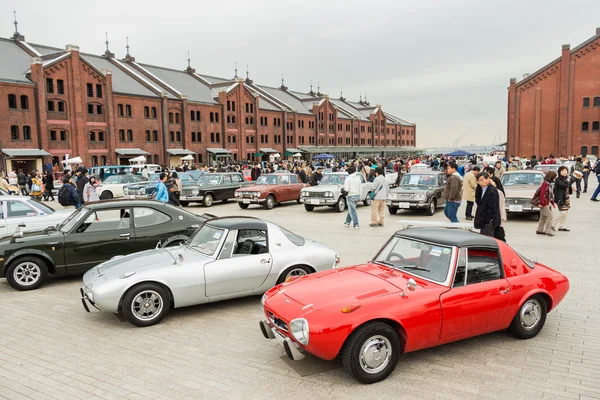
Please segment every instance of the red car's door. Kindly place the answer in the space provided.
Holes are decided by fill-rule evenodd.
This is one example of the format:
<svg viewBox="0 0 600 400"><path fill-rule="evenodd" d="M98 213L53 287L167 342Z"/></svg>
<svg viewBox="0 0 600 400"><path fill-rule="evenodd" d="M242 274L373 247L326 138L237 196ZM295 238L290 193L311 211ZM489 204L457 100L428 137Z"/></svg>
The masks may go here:
<svg viewBox="0 0 600 400"><path fill-rule="evenodd" d="M459 260L451 289L440 296L443 322L440 337L444 340L456 340L499 330L505 329L506 314L511 298L511 285L504 277L496 251L486 250L460 249Z"/></svg>

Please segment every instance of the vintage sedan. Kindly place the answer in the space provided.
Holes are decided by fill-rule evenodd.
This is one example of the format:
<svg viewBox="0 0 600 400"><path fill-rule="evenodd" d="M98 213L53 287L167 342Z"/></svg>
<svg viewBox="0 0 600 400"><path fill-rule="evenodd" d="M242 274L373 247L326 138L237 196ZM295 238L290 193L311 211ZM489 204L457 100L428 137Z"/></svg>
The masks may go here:
<svg viewBox="0 0 600 400"><path fill-rule="evenodd" d="M196 183L185 186L182 191L180 198L181 205L186 206L193 202L197 202L206 207L211 207L215 200L225 202L230 199L234 198L235 191L241 187L249 185L240 173L236 172L230 172L226 173L207 173L202 175Z"/></svg>
<svg viewBox="0 0 600 400"><path fill-rule="evenodd" d="M518 171L508 171L502 175L501 181L505 192L505 208L508 213L539 213L541 208L530 203L538 187L542 184L545 174L540 171L534 170L520 170Z"/></svg>
<svg viewBox="0 0 600 400"><path fill-rule="evenodd" d="M89 311L88 304L102 311L120 314L136 326L148 326L156 324L173 308L189 306L262 293L287 279L333 268L340 262L335 251L321 244L294 234L279 226L256 218L236 217L226 217L210 220L183 245L164 249L157 249L113 259L95 267L84 275L81 291L84 308Z"/></svg>
<svg viewBox="0 0 600 400"><path fill-rule="evenodd" d="M437 207L445 205L445 200L442 195L446 184L447 178L445 173L432 171L422 172L410 172L403 176L399 186L390 190L386 202L390 214L396 214L398 210L421 209L425 209L427 216L433 216Z"/></svg>
<svg viewBox="0 0 600 400"><path fill-rule="evenodd" d="M144 180L141 176L137 175L129 174L123 175L113 175L106 178L96 189L96 193L101 200L105 200L115 198L119 198L124 196L123 189L125 185L144 182Z"/></svg>
<svg viewBox="0 0 600 400"><path fill-rule="evenodd" d="M534 167L534 171L538 171L544 173L544 174L548 172L548 171L552 171L557 172L559 167L562 166L559 164L539 164Z"/></svg>
<svg viewBox="0 0 600 400"><path fill-rule="evenodd" d="M159 180L160 173L149 174L148 181L145 181L138 183L129 184L123 187L124 197L132 199L152 199L156 190L156 186ZM179 173L178 176L181 179L183 188L193 185L197 182L194 180L193 176L187 173Z"/></svg>
<svg viewBox="0 0 600 400"><path fill-rule="evenodd" d="M346 172L338 172L336 173L324 174L322 179L318 186L302 188L300 195L300 202L303 203L306 211L313 211L315 207L327 206L331 207L338 212L343 212L346 208L347 204L346 197L340 192L348 175ZM357 175L361 181L361 200L365 206L369 206L371 203L370 195L373 190L374 184L366 181L363 175L359 173Z"/></svg>
<svg viewBox="0 0 600 400"><path fill-rule="evenodd" d="M0 238L0 277L5 277L12 287L19 290L30 290L38 288L47 279L48 273L56 276L81 274L93 267L115 256L125 255L153 248L161 241L161 246L176 245L185 241L211 216L191 214L183 209L154 201L132 200L109 200L89 204L75 211L59 225L32 232L20 232Z"/></svg>
<svg viewBox="0 0 600 400"><path fill-rule="evenodd" d="M247 209L250 204L259 204L268 210L272 209L275 205L283 202L292 201L300 202L300 190L308 185L302 183L297 175L285 172L280 173L274 173L262 175L255 181L254 185L240 188L235 191L235 198L240 208Z"/></svg>
<svg viewBox="0 0 600 400"><path fill-rule="evenodd" d="M17 231L27 231L43 229L49 226L57 225L64 221L72 212L71 210L57 211L45 204L39 201L26 196L1 197L0 208L0 236L11 234Z"/></svg>
<svg viewBox="0 0 600 400"><path fill-rule="evenodd" d="M517 338L527 339L535 337L543 328L547 313L557 307L569 289L569 280L559 272L522 256L505 243L484 235L454 228L429 227L402 230L393 235L371 262L361 265L336 269L298 278L267 291L262 299L264 316L259 325L264 337L281 341L287 355L293 360L300 359L307 353L325 360L340 358L347 372L360 382L373 383L385 379L394 369L401 354L436 346L507 328Z"/></svg>

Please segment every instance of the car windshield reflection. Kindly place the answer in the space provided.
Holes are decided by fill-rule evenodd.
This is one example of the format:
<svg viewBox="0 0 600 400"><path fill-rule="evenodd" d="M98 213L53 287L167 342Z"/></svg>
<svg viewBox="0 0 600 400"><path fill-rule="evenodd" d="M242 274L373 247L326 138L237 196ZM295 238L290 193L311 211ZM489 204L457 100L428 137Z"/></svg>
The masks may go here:
<svg viewBox="0 0 600 400"><path fill-rule="evenodd" d="M320 183L322 185L339 185L344 184L345 178L346 180L347 175L333 174L327 174L329 175L324 175Z"/></svg>
<svg viewBox="0 0 600 400"><path fill-rule="evenodd" d="M206 174L204 174L199 178L198 183L218 184L219 183L221 178L220 175Z"/></svg>
<svg viewBox="0 0 600 400"><path fill-rule="evenodd" d="M374 258L374 262L405 271L411 274L438 282L443 282L446 280L450 267L452 256L452 247L435 245L404 238L394 237L387 244L378 255Z"/></svg>
<svg viewBox="0 0 600 400"><path fill-rule="evenodd" d="M514 174L503 174L501 181L503 186L525 185L532 186L540 186L543 181L543 175L536 173L518 173Z"/></svg>
<svg viewBox="0 0 600 400"><path fill-rule="evenodd" d="M206 225L204 225L201 229L196 232L190 239L188 243L189 246L203 254L211 256L214 255L222 238L225 231L222 229L216 228Z"/></svg>
<svg viewBox="0 0 600 400"><path fill-rule="evenodd" d="M402 186L433 186L436 184L437 178L434 174L408 174L404 175L400 184Z"/></svg>
<svg viewBox="0 0 600 400"><path fill-rule="evenodd" d="M278 176L274 175L262 175L256 180L256 184L269 184L276 185L278 182Z"/></svg>
<svg viewBox="0 0 600 400"><path fill-rule="evenodd" d="M66 219L58 226L58 230L63 233L67 233L71 231L84 217L88 213L88 209L84 207L75 211Z"/></svg>

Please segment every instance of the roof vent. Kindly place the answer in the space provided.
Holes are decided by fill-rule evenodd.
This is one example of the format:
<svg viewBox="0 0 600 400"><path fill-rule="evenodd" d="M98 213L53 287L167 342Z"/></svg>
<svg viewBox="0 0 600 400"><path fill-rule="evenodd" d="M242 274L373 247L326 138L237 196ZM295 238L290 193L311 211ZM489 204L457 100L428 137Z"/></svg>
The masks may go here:
<svg viewBox="0 0 600 400"><path fill-rule="evenodd" d="M523 75L523 79L525 79L529 77L530 75L530 73L524 73Z"/></svg>

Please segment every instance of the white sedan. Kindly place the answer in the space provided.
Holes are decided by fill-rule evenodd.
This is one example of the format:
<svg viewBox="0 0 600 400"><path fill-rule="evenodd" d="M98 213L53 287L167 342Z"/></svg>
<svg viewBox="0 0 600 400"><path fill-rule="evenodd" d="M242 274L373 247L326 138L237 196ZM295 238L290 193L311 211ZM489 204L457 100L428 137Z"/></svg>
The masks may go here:
<svg viewBox="0 0 600 400"><path fill-rule="evenodd" d="M57 211L37 200L24 196L2 196L0 209L1 213L0 222L0 235L5 235L12 234L19 230L24 231L28 231L41 229L61 223L71 214L72 210L64 211Z"/></svg>
<svg viewBox="0 0 600 400"><path fill-rule="evenodd" d="M110 176L104 180L101 185L96 188L96 193L101 200L105 200L115 198L123 197L124 195L123 189L125 185L142 182L144 180L141 176L129 174L124 175L116 175Z"/></svg>

